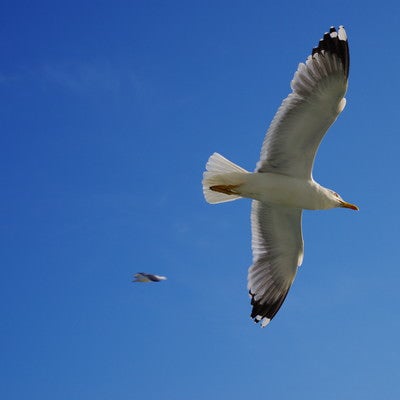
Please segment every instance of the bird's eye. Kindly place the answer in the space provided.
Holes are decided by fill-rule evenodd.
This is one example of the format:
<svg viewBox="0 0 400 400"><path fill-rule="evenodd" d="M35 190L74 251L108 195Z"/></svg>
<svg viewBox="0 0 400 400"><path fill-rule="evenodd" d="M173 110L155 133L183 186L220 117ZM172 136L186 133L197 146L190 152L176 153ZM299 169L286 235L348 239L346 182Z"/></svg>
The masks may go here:
<svg viewBox="0 0 400 400"><path fill-rule="evenodd" d="M333 191L333 195L338 198L340 197L338 193L334 192Z"/></svg>

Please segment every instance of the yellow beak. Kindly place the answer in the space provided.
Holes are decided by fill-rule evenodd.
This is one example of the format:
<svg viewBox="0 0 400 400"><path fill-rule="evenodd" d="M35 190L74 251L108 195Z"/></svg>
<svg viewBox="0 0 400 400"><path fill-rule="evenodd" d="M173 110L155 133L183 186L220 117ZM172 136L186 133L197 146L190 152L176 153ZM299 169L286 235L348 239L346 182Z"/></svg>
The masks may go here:
<svg viewBox="0 0 400 400"><path fill-rule="evenodd" d="M360 209L357 206L347 202L343 201L341 201L340 206L340 207L347 208L358 211Z"/></svg>

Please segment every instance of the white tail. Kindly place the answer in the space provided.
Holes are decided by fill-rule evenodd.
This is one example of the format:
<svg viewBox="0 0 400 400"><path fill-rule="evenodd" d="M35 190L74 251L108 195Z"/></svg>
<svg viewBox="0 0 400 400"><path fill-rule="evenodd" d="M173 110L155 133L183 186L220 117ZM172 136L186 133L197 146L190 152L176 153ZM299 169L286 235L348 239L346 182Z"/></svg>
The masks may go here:
<svg viewBox="0 0 400 400"><path fill-rule="evenodd" d="M249 173L247 171L217 153L213 153L210 157L206 165L206 170L203 174L203 191L206 201L212 204L232 201L241 197L239 194L227 194L216 191L210 189L211 186L236 186L242 184L244 180L243 175Z"/></svg>

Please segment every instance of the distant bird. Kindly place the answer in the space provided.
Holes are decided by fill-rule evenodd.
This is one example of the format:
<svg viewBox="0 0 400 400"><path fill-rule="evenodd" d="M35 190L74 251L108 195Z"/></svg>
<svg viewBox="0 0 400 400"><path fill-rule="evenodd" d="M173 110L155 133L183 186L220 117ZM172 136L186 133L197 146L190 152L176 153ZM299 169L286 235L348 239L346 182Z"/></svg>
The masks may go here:
<svg viewBox="0 0 400 400"><path fill-rule="evenodd" d="M248 272L248 288L253 308L251 316L256 323L261 322L261 326L265 327L276 314L284 301L293 282L298 268L303 261L303 243L301 221L303 209L318 210L340 207L358 210L358 207L345 201L335 192L321 186L313 180L312 169L316 152L325 133L345 107L346 101L344 97L348 86L349 64L349 51L347 37L344 27L340 26L337 31L333 26L323 37L307 59L305 64L300 64L291 83L292 92L282 103L270 125L262 146L261 156L254 173L250 173L215 152L209 159L203 177L203 191L207 203L221 203L244 197L253 199L251 215L253 263Z"/></svg>
<svg viewBox="0 0 400 400"><path fill-rule="evenodd" d="M134 278L136 278L131 282L159 282L167 279L167 277L163 276L162 276L141 272L139 273L134 274Z"/></svg>

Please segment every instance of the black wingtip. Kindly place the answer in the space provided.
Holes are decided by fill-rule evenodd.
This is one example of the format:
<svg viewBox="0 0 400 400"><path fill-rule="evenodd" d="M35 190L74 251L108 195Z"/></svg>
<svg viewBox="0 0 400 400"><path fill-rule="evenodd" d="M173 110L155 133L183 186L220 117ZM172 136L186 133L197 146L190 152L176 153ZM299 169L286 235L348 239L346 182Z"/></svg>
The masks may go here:
<svg viewBox="0 0 400 400"><path fill-rule="evenodd" d="M312 52L312 56L315 54L320 54L323 52L328 52L337 55L343 66L347 78L349 74L350 61L349 50L347 36L345 30L343 26L339 26L338 31L333 25L329 31L325 33L323 37L319 42L318 46L313 48Z"/></svg>
<svg viewBox="0 0 400 400"><path fill-rule="evenodd" d="M263 323L264 320L268 320L268 322L273 319L279 310L287 296L289 289L281 294L276 300L272 301L268 301L264 303L261 303L255 299L255 295L250 291L249 292L251 299L251 305L253 306L251 314L251 318L257 323L261 322L263 326L267 325Z"/></svg>

